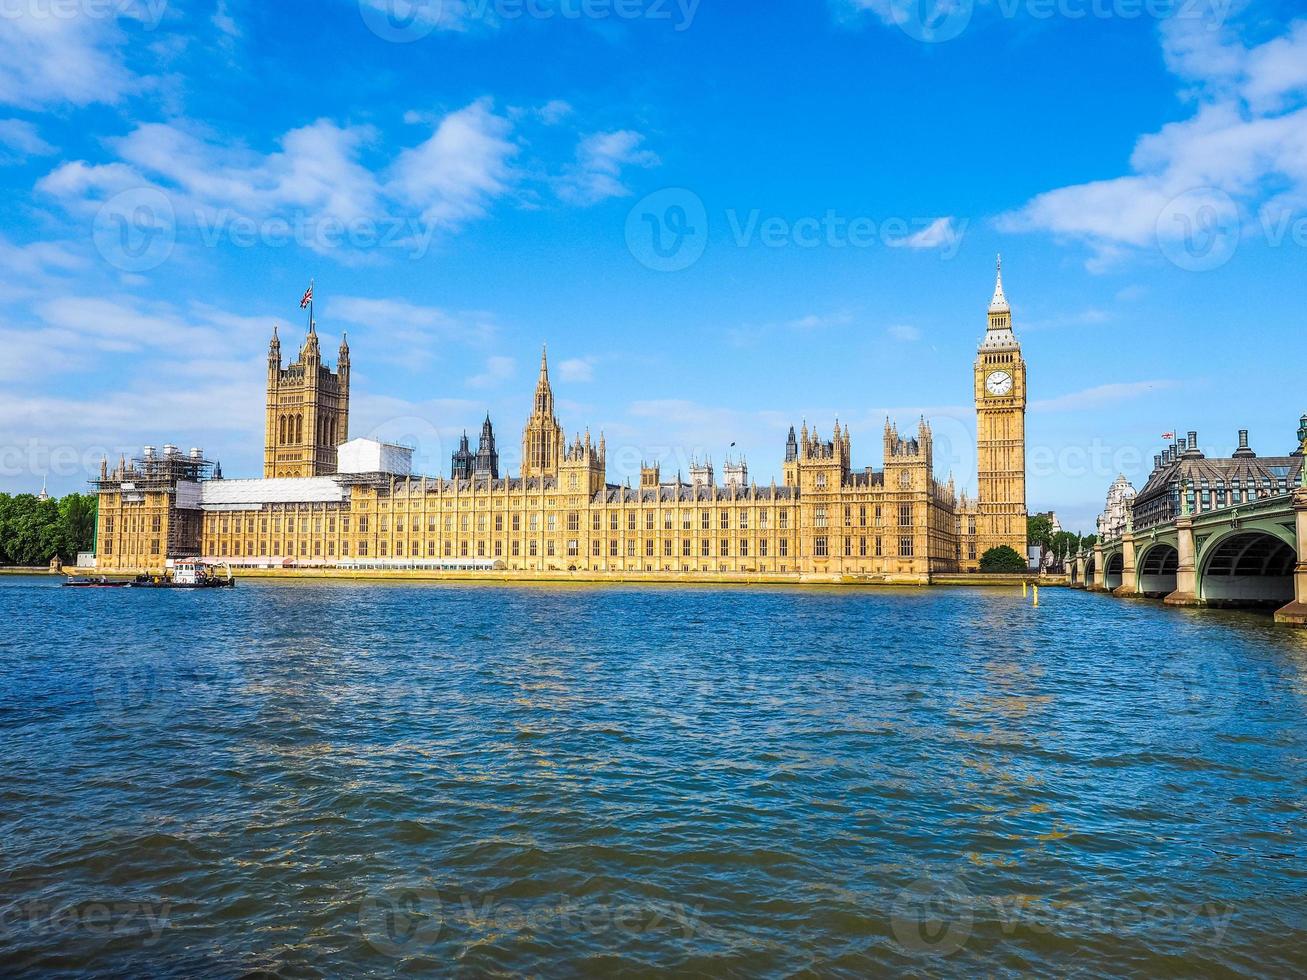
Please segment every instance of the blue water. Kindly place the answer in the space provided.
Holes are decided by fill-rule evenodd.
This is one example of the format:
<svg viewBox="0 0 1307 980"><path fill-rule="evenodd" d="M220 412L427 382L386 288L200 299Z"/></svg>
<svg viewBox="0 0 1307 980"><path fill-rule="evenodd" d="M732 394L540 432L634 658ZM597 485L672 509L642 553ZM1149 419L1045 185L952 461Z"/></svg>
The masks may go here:
<svg viewBox="0 0 1307 980"><path fill-rule="evenodd" d="M1048 588L1034 610L1013 590L593 589L244 583L227 593L61 590L46 578L0 578L0 973L194 976L458 974L696 974L1125 975L1301 974L1307 963L1307 636L1254 615L1176 609Z"/></svg>

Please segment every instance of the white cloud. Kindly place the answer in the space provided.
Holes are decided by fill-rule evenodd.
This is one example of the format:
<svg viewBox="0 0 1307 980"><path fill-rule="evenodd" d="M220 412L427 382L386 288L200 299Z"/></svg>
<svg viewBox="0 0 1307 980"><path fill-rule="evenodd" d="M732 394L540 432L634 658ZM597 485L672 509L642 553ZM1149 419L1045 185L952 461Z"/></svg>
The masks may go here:
<svg viewBox="0 0 1307 980"><path fill-rule="evenodd" d="M443 225L456 224L484 214L489 202L505 193L513 176L509 162L519 149L511 139L511 122L494 113L490 99L482 99L445 117L428 140L419 146L402 152L395 163L389 189L396 196L417 208L427 221Z"/></svg>
<svg viewBox="0 0 1307 980"><path fill-rule="evenodd" d="M514 375L516 366L513 358L505 356L491 356L486 361L483 371L467 379L467 386L475 388L483 388L494 387L509 379Z"/></svg>
<svg viewBox="0 0 1307 980"><path fill-rule="evenodd" d="M1216 221L1228 221L1236 240L1251 217L1264 208L1298 208L1307 201L1307 21L1295 22L1279 37L1255 47L1245 46L1232 31L1192 17L1174 17L1162 22L1161 34L1167 65L1188 87L1186 94L1197 103L1193 115L1138 139L1126 175L1047 191L1000 220L1000 227L1009 231L1043 231L1087 244L1094 251L1093 267L1101 267L1128 256L1132 250L1159 245L1164 251Z"/></svg>
<svg viewBox="0 0 1307 980"><path fill-rule="evenodd" d="M621 181L623 169L629 166L648 168L659 165L661 161L654 152L641 148L645 136L629 129L591 134L583 139L577 148L577 163L564 176L559 185L559 194L564 200L584 205L593 204L609 198L628 196L631 192Z"/></svg>
<svg viewBox="0 0 1307 980"><path fill-rule="evenodd" d="M838 311L833 313L823 314L812 313L787 321L783 326L788 329L803 331L808 331L832 327L847 325L853 322L853 315L846 311Z"/></svg>
<svg viewBox="0 0 1307 980"><path fill-rule="evenodd" d="M1031 412L1072 412L1101 407L1114 406L1161 391L1179 387L1181 382L1175 380L1159 379L1154 380L1101 385L1049 399L1033 401L1029 407Z"/></svg>
<svg viewBox="0 0 1307 980"><path fill-rule="evenodd" d="M927 226L904 238L887 242L892 246L923 250L944 248L955 252L965 231L965 223L959 226L953 216L945 216L933 220Z"/></svg>
<svg viewBox="0 0 1307 980"><path fill-rule="evenodd" d="M92 15L75 7L60 15L53 4L24 3L0 14L0 102L25 108L35 108L66 103L76 106L117 102L134 82L123 62L120 49L125 39L114 17Z"/></svg>
<svg viewBox="0 0 1307 980"><path fill-rule="evenodd" d="M415 207L424 223L447 229L484 213L491 201L507 192L513 175L507 161L518 149L508 138L510 125L483 100L443 117L426 143L399 153L384 183L363 161L376 139L376 131L364 126L340 126L326 118L285 133L277 150L267 154L218 142L191 124L143 124L111 145L120 159L100 164L68 161L38 182L37 190L55 196L70 210L94 210L108 197L128 188L155 187L170 195L178 221L220 229L234 217L283 220L297 230L307 229L309 248L327 248L326 229L338 223L349 229L372 228L375 235L406 217L395 211ZM407 222L401 226L417 235L421 230Z"/></svg>
<svg viewBox="0 0 1307 980"><path fill-rule="evenodd" d="M21 162L32 156L44 156L56 152L55 148L42 138L36 126L28 121L16 119L0 120L0 163L11 162Z"/></svg>
<svg viewBox="0 0 1307 980"><path fill-rule="evenodd" d="M218 0L217 7L211 19L212 24L223 34L232 39L240 38L242 34L241 28L231 14L227 0Z"/></svg>
<svg viewBox="0 0 1307 980"><path fill-rule="evenodd" d="M561 361L558 366L560 380L573 383L585 383L593 381L594 357L574 358Z"/></svg>
<svg viewBox="0 0 1307 980"><path fill-rule="evenodd" d="M138 172L159 180L206 206L233 208L247 215L262 215L288 208L329 215L347 222L375 213L378 188L372 174L357 161L360 151L375 135L369 128L342 128L323 118L310 125L290 131L281 138L281 150L265 156L203 140L195 134L172 125L146 123L115 144L121 158Z"/></svg>
<svg viewBox="0 0 1307 980"><path fill-rule="evenodd" d="M887 332L891 338L902 342L914 342L921 339L922 334L920 330L914 326L903 324L895 324L888 327Z"/></svg>
<svg viewBox="0 0 1307 980"><path fill-rule="evenodd" d="M571 104L563 100L554 99L548 102L540 108L538 113L541 120L547 125L554 125L573 114L574 109Z"/></svg>
<svg viewBox="0 0 1307 980"><path fill-rule="evenodd" d="M327 316L334 320L363 327L374 341L378 359L391 361L412 370L422 369L434 361L440 348L452 342L475 346L489 341L498 331L494 317L486 311L454 311L397 300L345 296L330 298L325 307Z"/></svg>

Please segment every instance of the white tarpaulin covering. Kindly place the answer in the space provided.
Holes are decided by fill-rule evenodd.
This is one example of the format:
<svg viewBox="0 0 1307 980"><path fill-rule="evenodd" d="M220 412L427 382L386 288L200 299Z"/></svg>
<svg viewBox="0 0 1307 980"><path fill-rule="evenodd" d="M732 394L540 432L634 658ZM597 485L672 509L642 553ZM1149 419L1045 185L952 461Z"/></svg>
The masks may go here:
<svg viewBox="0 0 1307 980"><path fill-rule="evenodd" d="M380 473L408 477L412 471L412 448L361 438L341 444L338 448L338 471L343 474L361 474Z"/></svg>
<svg viewBox="0 0 1307 980"><path fill-rule="evenodd" d="M315 503L342 502L348 499L347 489L331 477L229 480L209 480L202 485L201 505L205 510L228 509L254 509L264 504L283 503Z"/></svg>

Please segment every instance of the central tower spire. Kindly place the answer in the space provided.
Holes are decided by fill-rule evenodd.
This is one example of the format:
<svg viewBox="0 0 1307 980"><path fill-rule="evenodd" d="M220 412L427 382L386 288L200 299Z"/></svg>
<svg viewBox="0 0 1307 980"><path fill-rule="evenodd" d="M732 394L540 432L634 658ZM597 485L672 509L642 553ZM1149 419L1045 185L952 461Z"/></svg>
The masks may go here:
<svg viewBox="0 0 1307 980"><path fill-rule="evenodd" d="M548 375L547 348L542 346L540 372L535 392L533 410L523 434L523 454L522 477L556 477L560 458L563 451L561 428L554 414L554 399Z"/></svg>

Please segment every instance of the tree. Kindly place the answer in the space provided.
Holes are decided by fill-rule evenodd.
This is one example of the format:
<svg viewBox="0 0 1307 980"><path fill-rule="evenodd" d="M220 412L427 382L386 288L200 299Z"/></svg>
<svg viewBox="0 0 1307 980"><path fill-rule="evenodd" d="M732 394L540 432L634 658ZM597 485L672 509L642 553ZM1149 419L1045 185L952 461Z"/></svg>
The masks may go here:
<svg viewBox="0 0 1307 980"><path fill-rule="evenodd" d="M1027 571L1027 561L1017 552L1009 546L1004 545L987 550L982 556L979 563L980 571L986 573L1018 573Z"/></svg>
<svg viewBox="0 0 1307 980"><path fill-rule="evenodd" d="M46 566L57 554L66 565L74 562L78 552L91 550L94 541L97 501L92 494L70 494L58 500L40 500L32 494L9 495L0 493L0 564L36 567Z"/></svg>
<svg viewBox="0 0 1307 980"><path fill-rule="evenodd" d="M1027 518L1027 539L1029 543L1040 547L1040 557L1039 568L1043 568L1046 554L1052 549L1053 527L1051 516L1046 514L1037 514Z"/></svg>
<svg viewBox="0 0 1307 980"><path fill-rule="evenodd" d="M1053 535L1050 550L1054 559L1054 567L1060 570L1064 567L1066 560L1075 554L1079 545L1079 535L1069 531L1061 531Z"/></svg>

